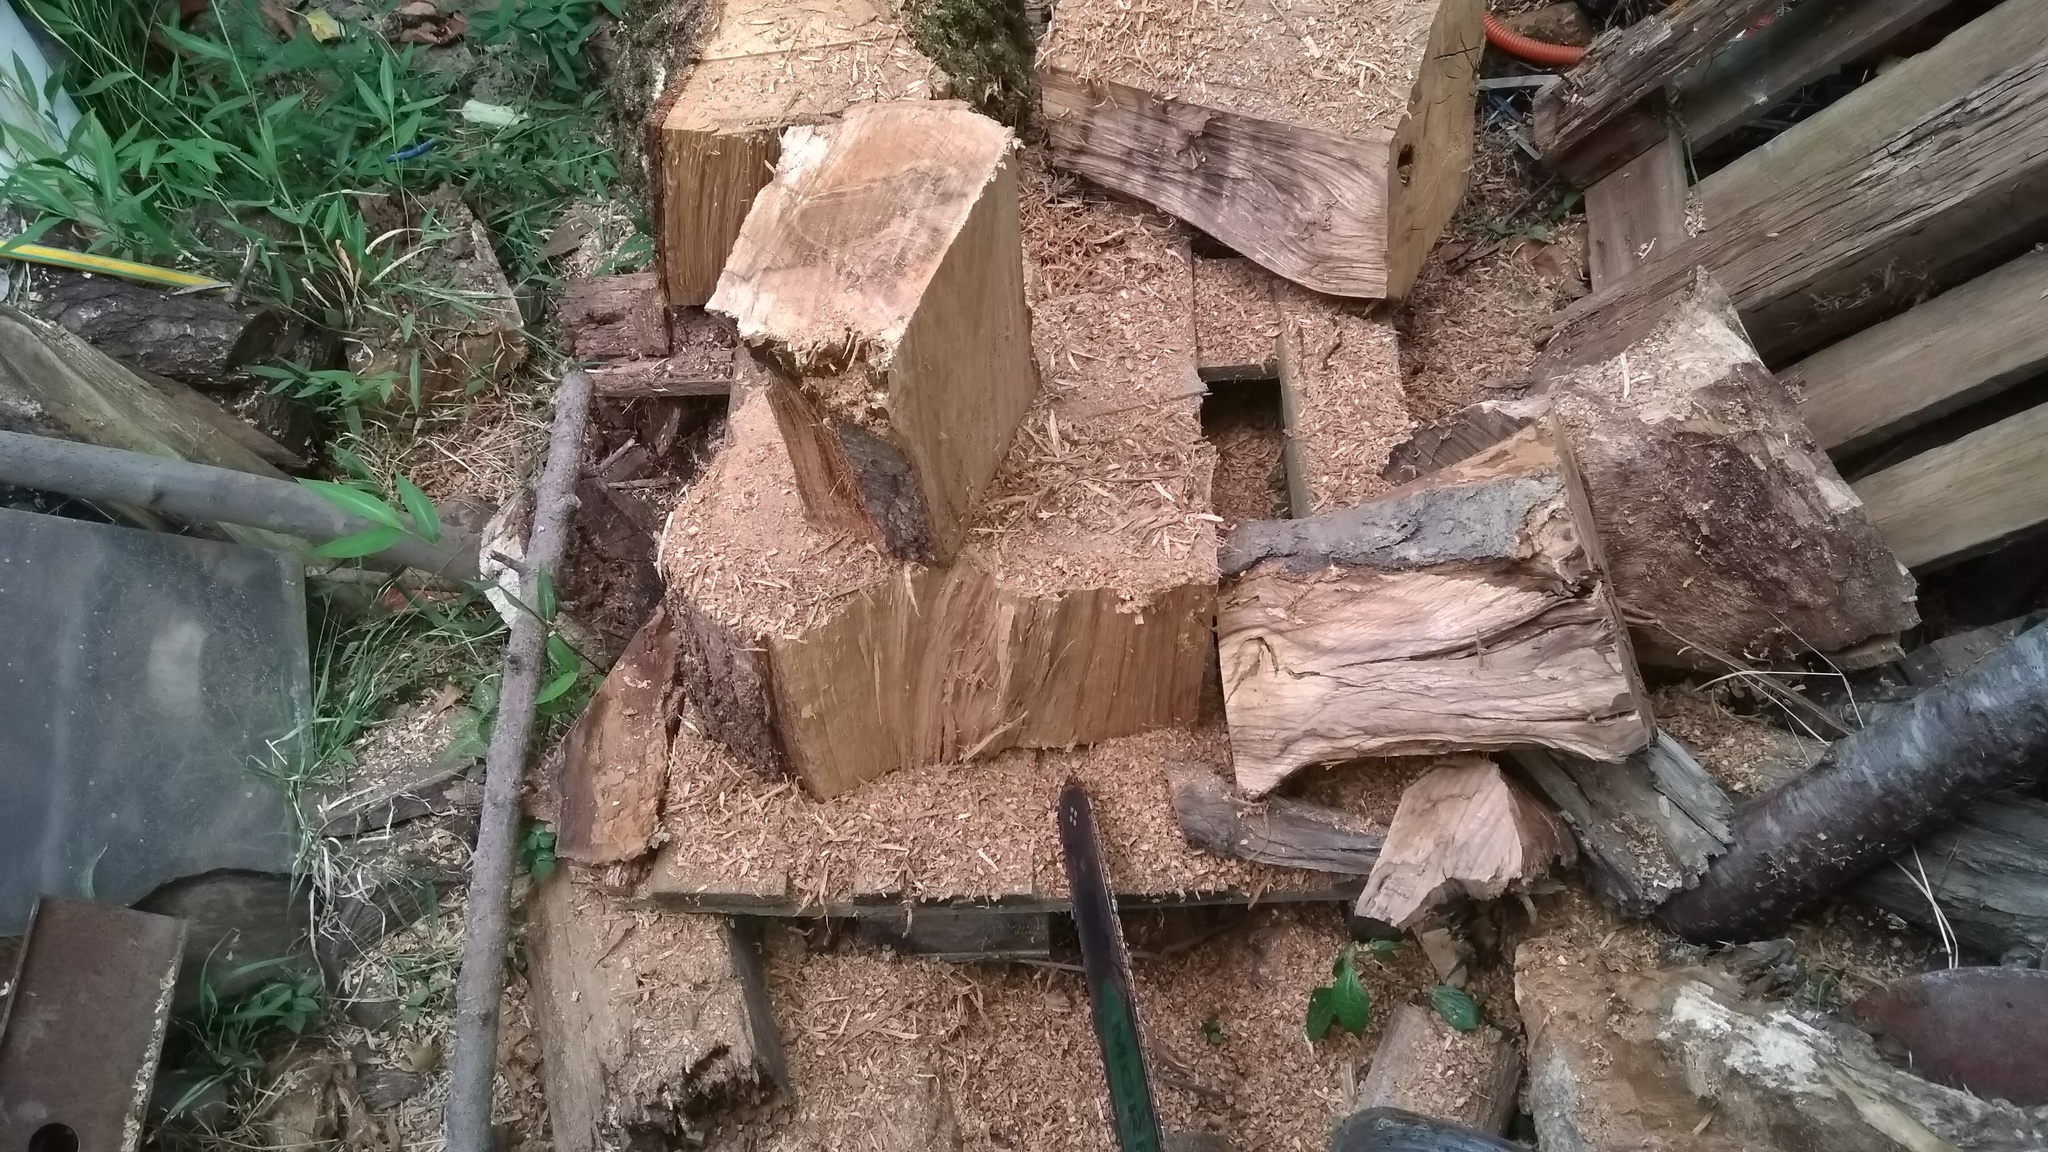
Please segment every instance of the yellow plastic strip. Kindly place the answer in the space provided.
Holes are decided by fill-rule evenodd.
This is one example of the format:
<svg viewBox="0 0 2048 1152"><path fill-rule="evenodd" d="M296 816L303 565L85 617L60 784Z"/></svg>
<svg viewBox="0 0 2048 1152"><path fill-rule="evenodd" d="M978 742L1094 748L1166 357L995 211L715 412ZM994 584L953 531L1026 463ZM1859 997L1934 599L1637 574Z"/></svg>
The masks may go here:
<svg viewBox="0 0 2048 1152"><path fill-rule="evenodd" d="M110 275L178 288L226 288L228 283L211 278L110 257L35 244L6 244L0 241L0 257L9 257L20 260Z"/></svg>

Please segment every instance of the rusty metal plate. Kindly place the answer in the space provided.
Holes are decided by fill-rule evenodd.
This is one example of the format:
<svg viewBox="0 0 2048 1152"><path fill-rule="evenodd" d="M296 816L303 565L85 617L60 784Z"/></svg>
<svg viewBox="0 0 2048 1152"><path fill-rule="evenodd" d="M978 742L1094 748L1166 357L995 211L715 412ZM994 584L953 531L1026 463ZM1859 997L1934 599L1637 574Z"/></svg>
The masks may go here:
<svg viewBox="0 0 2048 1152"><path fill-rule="evenodd" d="M167 1023L187 926L183 920L81 901L45 897L37 905L0 1034L0 1149L40 1152L131 1152L139 1147L144 1116Z"/></svg>
<svg viewBox="0 0 2048 1152"><path fill-rule="evenodd" d="M2048 1103L2048 971L2005 967L1971 967L1936 971L1898 980L1855 1003L1853 1010L1910 1052L1912 1070L1926 1078L2027 1107Z"/></svg>

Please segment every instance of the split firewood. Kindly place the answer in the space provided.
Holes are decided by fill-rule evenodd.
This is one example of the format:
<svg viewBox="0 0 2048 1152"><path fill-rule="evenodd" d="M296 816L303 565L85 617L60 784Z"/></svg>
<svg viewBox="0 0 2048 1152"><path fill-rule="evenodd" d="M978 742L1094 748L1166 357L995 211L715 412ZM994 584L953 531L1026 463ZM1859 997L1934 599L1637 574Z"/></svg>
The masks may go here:
<svg viewBox="0 0 2048 1152"><path fill-rule="evenodd" d="M1382 831L1337 809L1280 796L1256 803L1239 798L1231 784L1208 765L1190 761L1171 761L1166 769L1176 819L1187 842L1208 852L1281 866L1363 876L1371 872L1383 839Z"/></svg>
<svg viewBox="0 0 2048 1152"><path fill-rule="evenodd" d="M1199 434L1187 246L1150 212L1102 202L1055 202L1036 193L1026 240L1040 296L1031 331L1040 362L1063 365L1061 394L1041 396L962 537L966 543L951 567L927 568L883 556L868 539L807 523L796 472L767 388L798 389L786 380L757 384L768 367L744 356L728 443L668 519L661 561L680 638L680 674L695 724L760 772L794 771L814 794L828 798L895 768L967 759L1016 747L1068 747L1197 719L1213 629L1216 527L1207 505L1214 455ZM1071 244L1123 229L1115 250L1077 260Z"/></svg>
<svg viewBox="0 0 2048 1152"><path fill-rule="evenodd" d="M1731 838L1732 801L1679 742L1661 731L1650 745L1619 764L1601 763L1533 747L1515 749L1512 755L1523 772L1559 810L1586 855L1586 869L1595 890L1625 916L1648 916L1672 894L1694 885L1713 857L1724 851Z"/></svg>
<svg viewBox="0 0 2048 1152"><path fill-rule="evenodd" d="M658 827L669 762L670 705L677 661L677 639L665 612L658 608L620 656L565 739L560 770L553 783L557 807L556 850L561 857L590 865L627 862L646 852Z"/></svg>
<svg viewBox="0 0 2048 1152"><path fill-rule="evenodd" d="M1860 502L1801 421L1791 397L1759 361L1727 296L1703 274L1618 353L1550 374L1547 391L1577 459L1619 600L1634 629L1636 655L1646 663L1725 670L1701 654L1710 648L1758 662L1846 650L1915 625L1915 585Z"/></svg>
<svg viewBox="0 0 2048 1152"><path fill-rule="evenodd" d="M260 308L230 305L219 293L175 294L109 277L52 269L37 273L28 309L41 318L57 324L135 370L162 376L205 390L233 389L246 383L241 370L286 354L301 330L278 313Z"/></svg>
<svg viewBox="0 0 2048 1152"><path fill-rule="evenodd" d="M1835 744L1820 764L1741 812L1733 826L1733 847L1710 867L1697 887L1672 898L1660 915L1681 936L1699 942L1755 939L1802 909L1824 899L1950 820L1971 800L2035 775L2048 748L2048 628L2023 633L1954 681L1887 711L1867 727Z"/></svg>
<svg viewBox="0 0 2048 1152"><path fill-rule="evenodd" d="M681 86L651 117L655 178L653 213L659 222L658 250L670 304L702 307L710 298L756 194L769 182L781 154L781 132L786 126L831 120L856 103L933 96L941 77L912 43L896 7L867 0L720 0L697 15L707 29Z"/></svg>
<svg viewBox="0 0 2048 1152"><path fill-rule="evenodd" d="M1148 13L1142 51L1104 51L1132 36L1129 11L1112 0L1061 0L1041 45L1039 74L1048 142L1055 163L1181 217L1271 271L1312 289L1341 296L1384 298L1403 295L1463 194L1468 174L1483 5L1475 0L1372 0L1366 3L1296 5L1280 17L1255 0L1227 0L1203 9L1173 7ZM1333 82L1333 67L1351 80Z"/></svg>
<svg viewBox="0 0 2048 1152"><path fill-rule="evenodd" d="M836 125L789 129L775 179L761 194L741 231L709 308L736 318L740 337L778 373L769 391L810 519L824 526L867 534L890 555L926 563L950 562L1038 387L1021 261L1014 137L999 124L951 102L903 102L854 108Z"/></svg>
<svg viewBox="0 0 2048 1152"><path fill-rule="evenodd" d="M1354 910L1359 917L1405 930L1436 905L1458 894L1477 900L1491 899L1546 874L1554 864L1569 864L1575 856L1570 835L1548 811L1508 780L1491 761L1476 760L1435 769L1405 789L1376 864Z"/></svg>
<svg viewBox="0 0 2048 1152"><path fill-rule="evenodd" d="M1220 566L1227 582L1219 597L1217 641L1237 779L1244 791L1261 796L1301 767L1365 756L1426 754L1538 744L1597 759L1620 760L1650 740L1649 713L1568 458L1559 453L1555 430L1545 421L1473 458L1354 508L1306 520L1247 523L1234 532Z"/></svg>
<svg viewBox="0 0 2048 1152"><path fill-rule="evenodd" d="M1394 1008L1355 1103L1357 1111L1388 1106L1488 1133L1502 1133L1516 1111L1516 1090L1521 1077L1522 1061L1516 1046L1498 1030L1485 1024L1470 1032L1457 1032L1431 1011L1410 1003Z"/></svg>

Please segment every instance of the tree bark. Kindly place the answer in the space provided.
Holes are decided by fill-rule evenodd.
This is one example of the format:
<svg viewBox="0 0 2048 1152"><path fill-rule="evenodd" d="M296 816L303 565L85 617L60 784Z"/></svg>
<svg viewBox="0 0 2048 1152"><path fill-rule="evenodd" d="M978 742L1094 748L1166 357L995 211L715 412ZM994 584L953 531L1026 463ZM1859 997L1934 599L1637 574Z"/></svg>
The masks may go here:
<svg viewBox="0 0 2048 1152"><path fill-rule="evenodd" d="M37 279L32 311L41 318L57 324L130 367L174 379L203 390L225 390L242 386L241 371L246 365L265 362L283 351L282 343L289 338L283 317L267 310L233 306L217 293L174 294L110 277L53 270Z"/></svg>

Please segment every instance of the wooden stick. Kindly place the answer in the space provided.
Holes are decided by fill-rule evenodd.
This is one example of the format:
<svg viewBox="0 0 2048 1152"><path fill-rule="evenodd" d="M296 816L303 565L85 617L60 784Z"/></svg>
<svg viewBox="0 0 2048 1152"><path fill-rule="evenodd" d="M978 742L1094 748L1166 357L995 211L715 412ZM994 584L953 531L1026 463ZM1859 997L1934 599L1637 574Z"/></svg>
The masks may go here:
<svg viewBox="0 0 2048 1152"><path fill-rule="evenodd" d="M457 1018L445 1119L448 1152L489 1152L493 1145L491 1119L504 958L509 936L508 894L514 868L520 809L520 788L539 681L546 669L543 651L548 631L546 623L528 611L514 619L504 663L499 709L486 759L485 797L472 867L463 961L456 989ZM590 378L583 370L570 369L558 390L548 453L536 494L534 519L527 543L521 597L528 604L539 602L539 579L556 568L565 543L591 398Z"/></svg>
<svg viewBox="0 0 2048 1152"><path fill-rule="evenodd" d="M0 431L0 482L39 488L82 499L127 504L194 521L234 523L321 542L375 529L378 525L351 514L296 483L203 464L44 437ZM403 565L455 580L477 577L476 555L449 542L434 545L410 535L368 560Z"/></svg>

